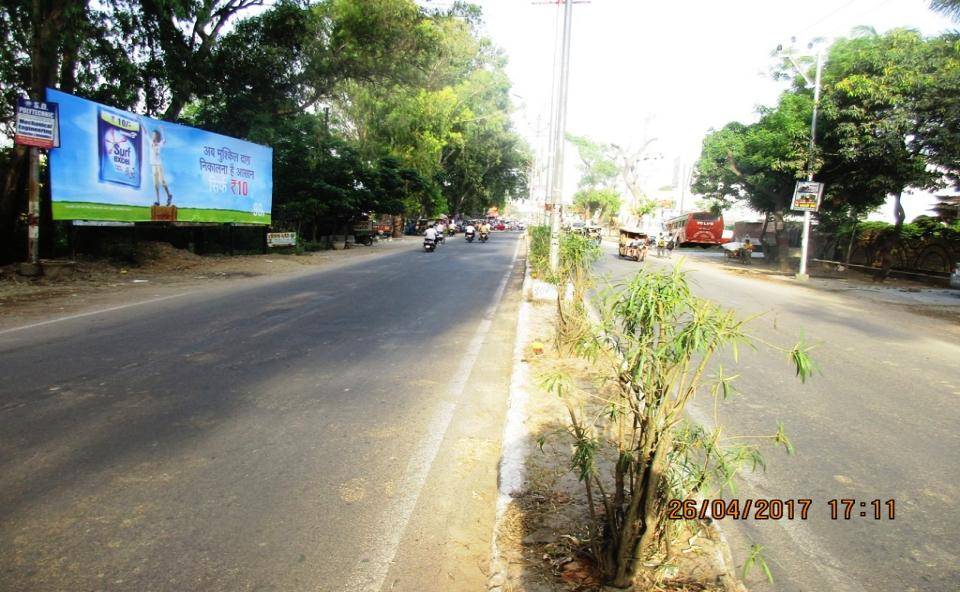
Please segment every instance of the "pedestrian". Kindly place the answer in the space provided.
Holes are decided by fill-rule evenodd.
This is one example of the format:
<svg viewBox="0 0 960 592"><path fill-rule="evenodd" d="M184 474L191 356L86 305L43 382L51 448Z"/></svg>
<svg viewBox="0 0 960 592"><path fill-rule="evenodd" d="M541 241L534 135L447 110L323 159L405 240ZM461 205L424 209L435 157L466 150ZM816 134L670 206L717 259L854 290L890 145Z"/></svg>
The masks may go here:
<svg viewBox="0 0 960 592"><path fill-rule="evenodd" d="M662 258L664 254L666 245L666 240L662 235L658 235L656 240L657 256L658 258Z"/></svg>
<svg viewBox="0 0 960 592"><path fill-rule="evenodd" d="M741 256L742 262L746 265L752 265L752 258L753 246L748 236L744 241L743 245L741 247Z"/></svg>
<svg viewBox="0 0 960 592"><path fill-rule="evenodd" d="M670 239L667 243L666 247L667 249L667 256L668 258L672 258L672 252L675 246L675 241L674 239Z"/></svg>

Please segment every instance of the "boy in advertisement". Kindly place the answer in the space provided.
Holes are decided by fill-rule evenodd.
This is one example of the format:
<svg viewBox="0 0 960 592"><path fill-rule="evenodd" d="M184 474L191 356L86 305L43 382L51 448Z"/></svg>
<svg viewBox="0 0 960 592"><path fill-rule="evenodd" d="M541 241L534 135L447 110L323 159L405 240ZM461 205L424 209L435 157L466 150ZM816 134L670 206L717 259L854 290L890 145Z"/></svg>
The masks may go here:
<svg viewBox="0 0 960 592"><path fill-rule="evenodd" d="M152 131L150 142L151 158L153 177L156 199L154 205L160 206L160 190L161 185L167 194L166 206L170 206L172 202L172 194L165 179L163 167L160 153L165 143L159 128Z"/></svg>

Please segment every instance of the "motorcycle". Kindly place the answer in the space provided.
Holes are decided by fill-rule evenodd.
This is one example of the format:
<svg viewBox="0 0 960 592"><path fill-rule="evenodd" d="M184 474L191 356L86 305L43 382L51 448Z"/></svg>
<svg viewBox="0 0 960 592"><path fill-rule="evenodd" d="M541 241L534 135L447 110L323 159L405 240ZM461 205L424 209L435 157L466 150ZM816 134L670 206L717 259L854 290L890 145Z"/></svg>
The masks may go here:
<svg viewBox="0 0 960 592"><path fill-rule="evenodd" d="M481 232L479 238L481 243L483 243L487 242L488 238L489 238L488 233Z"/></svg>
<svg viewBox="0 0 960 592"><path fill-rule="evenodd" d="M472 243L475 237L475 233L473 232L466 232L465 234L465 238L467 242Z"/></svg>
<svg viewBox="0 0 960 592"><path fill-rule="evenodd" d="M436 240L429 238L425 238L423 243L423 247L425 252L433 252L436 247Z"/></svg>
<svg viewBox="0 0 960 592"><path fill-rule="evenodd" d="M437 233L436 240L437 247L438 246L444 243L445 239L443 233Z"/></svg>

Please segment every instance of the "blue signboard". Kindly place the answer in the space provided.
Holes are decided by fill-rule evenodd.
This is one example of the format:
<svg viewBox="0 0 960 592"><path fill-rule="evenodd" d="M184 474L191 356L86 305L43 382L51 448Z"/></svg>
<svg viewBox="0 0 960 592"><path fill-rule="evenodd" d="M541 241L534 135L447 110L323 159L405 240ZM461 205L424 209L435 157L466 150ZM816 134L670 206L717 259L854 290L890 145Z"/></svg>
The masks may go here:
<svg viewBox="0 0 960 592"><path fill-rule="evenodd" d="M219 222L270 224L272 195L272 149L245 141L116 109L51 89L47 89L47 100L59 103L60 146L50 152L51 189L54 218L76 220Z"/></svg>
<svg viewBox="0 0 960 592"><path fill-rule="evenodd" d="M41 148L53 148L59 145L57 126L58 112L58 106L54 103L19 98L16 113L14 142L18 144Z"/></svg>

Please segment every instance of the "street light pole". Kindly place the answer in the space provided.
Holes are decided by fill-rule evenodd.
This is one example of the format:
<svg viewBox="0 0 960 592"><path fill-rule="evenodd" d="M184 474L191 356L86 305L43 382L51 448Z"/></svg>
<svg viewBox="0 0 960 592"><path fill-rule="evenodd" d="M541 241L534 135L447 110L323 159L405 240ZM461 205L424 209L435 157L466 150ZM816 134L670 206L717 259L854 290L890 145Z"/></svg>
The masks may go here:
<svg viewBox="0 0 960 592"><path fill-rule="evenodd" d="M558 86L558 94L553 133L553 144L554 152L553 156L551 181L550 242L549 261L551 271L556 272L559 266L560 222L560 214L559 210L562 198L564 144L569 76L570 43L572 24L572 8L573 0L564 0L564 18L560 70L560 80Z"/></svg>
<svg viewBox="0 0 960 592"><path fill-rule="evenodd" d="M816 124L820 94L823 63L823 52L822 48L817 51L817 61L814 88L814 97L809 148L809 157L807 181L812 183L814 175L814 168L816 133ZM803 231L801 249L800 269L796 277L799 280L807 280L809 277L807 273L807 265L809 248L811 213L808 209L804 213Z"/></svg>

